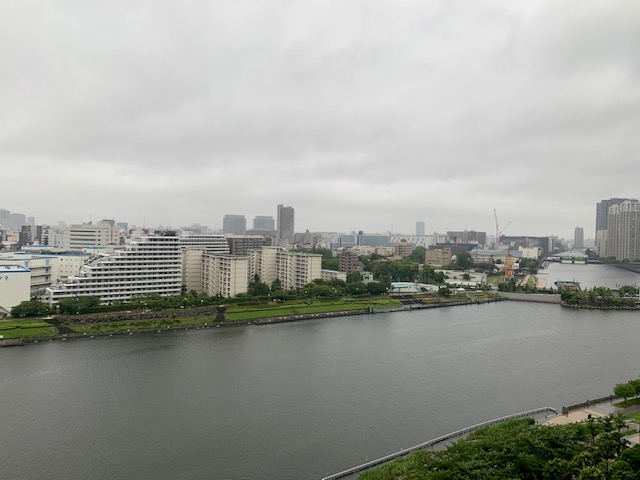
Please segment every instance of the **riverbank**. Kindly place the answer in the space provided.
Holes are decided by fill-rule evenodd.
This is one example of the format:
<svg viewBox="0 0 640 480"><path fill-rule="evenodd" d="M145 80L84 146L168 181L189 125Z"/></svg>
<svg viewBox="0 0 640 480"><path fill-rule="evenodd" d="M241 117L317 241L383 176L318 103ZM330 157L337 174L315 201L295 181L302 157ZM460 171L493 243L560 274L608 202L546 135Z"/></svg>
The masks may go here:
<svg viewBox="0 0 640 480"><path fill-rule="evenodd" d="M366 299L359 299L320 301L309 301L270 305L248 305L230 308L224 306L199 308L188 310L117 312L117 313L70 316L56 316L38 320L19 320L5 323L3 331L5 335L5 342L0 341L0 346L13 346L52 341L63 341L119 335L130 335L142 333L160 333L168 331L234 327L250 324L261 325L346 316L386 313L468 305L476 305L504 300L490 294L481 293L476 296L462 295L449 297L417 296L409 298L373 297ZM23 328L28 324L39 327L37 331Z"/></svg>
<svg viewBox="0 0 640 480"><path fill-rule="evenodd" d="M623 437L627 445L632 446L640 443L639 433L640 427L631 417L629 408L618 408L613 402L621 399L612 395L577 404L562 407L562 413L555 409L548 406L534 410L510 415L477 424L396 452L387 455L322 478L324 480L352 479L358 473L358 479L389 478L403 475L399 473L409 473L403 469L412 463L409 457L419 452L439 450L435 447L449 448L458 441L465 441L469 435L479 430L509 422L514 420L527 418L531 419L531 425L536 424L552 427L586 422L620 414L625 416L627 430ZM494 444L489 446L492 450L498 450L498 446ZM508 442L513 442L513 438L507 438ZM488 450L484 449L484 454L488 454ZM632 411L637 412L638 407Z"/></svg>

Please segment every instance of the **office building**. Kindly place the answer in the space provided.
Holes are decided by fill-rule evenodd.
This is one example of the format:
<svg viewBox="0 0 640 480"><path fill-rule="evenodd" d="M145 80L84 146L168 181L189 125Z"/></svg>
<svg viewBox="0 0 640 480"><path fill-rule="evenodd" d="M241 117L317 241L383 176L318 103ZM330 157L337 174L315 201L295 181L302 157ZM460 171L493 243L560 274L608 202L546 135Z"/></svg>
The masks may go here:
<svg viewBox="0 0 640 480"><path fill-rule="evenodd" d="M253 230L256 232L266 232L270 233L276 231L275 222L274 218L271 216L255 216L253 220Z"/></svg>
<svg viewBox="0 0 640 480"><path fill-rule="evenodd" d="M20 227L18 244L18 248L22 248L23 246L32 245L36 237L36 229L34 225L25 224Z"/></svg>
<svg viewBox="0 0 640 480"><path fill-rule="evenodd" d="M584 229L581 227L575 227L574 234L574 248L576 249L580 249L584 248Z"/></svg>
<svg viewBox="0 0 640 480"><path fill-rule="evenodd" d="M416 224L416 228L415 235L418 236L424 236L426 231L426 226L424 221L417 221Z"/></svg>
<svg viewBox="0 0 640 480"><path fill-rule="evenodd" d="M451 264L452 255L452 251L450 247L443 247L441 248L433 248L425 250L425 263L431 266L435 266L439 267Z"/></svg>
<svg viewBox="0 0 640 480"><path fill-rule="evenodd" d="M244 215L226 215L223 219L223 234L231 234L244 235L246 232L246 220Z"/></svg>
<svg viewBox="0 0 640 480"><path fill-rule="evenodd" d="M0 227L5 230L9 230L11 225L11 222L10 211L5 209L0 209Z"/></svg>
<svg viewBox="0 0 640 480"><path fill-rule="evenodd" d="M469 231L465 230L463 231L448 231L447 236L451 243L469 243L482 245L486 245L487 241L487 236L486 232L478 232L473 230Z"/></svg>
<svg viewBox="0 0 640 480"><path fill-rule="evenodd" d="M22 225L28 224L27 223L26 215L19 213L11 213L10 216L10 221L11 227L13 231L19 231Z"/></svg>
<svg viewBox="0 0 640 480"><path fill-rule="evenodd" d="M284 245L289 244L292 242L294 234L294 208L290 206L284 206L280 203L277 207L277 241L278 245Z"/></svg>
<svg viewBox="0 0 640 480"><path fill-rule="evenodd" d="M233 255L247 256L249 250L261 248L266 245L267 238L262 235L226 235L225 237L229 247L229 253Z"/></svg>
<svg viewBox="0 0 640 480"><path fill-rule="evenodd" d="M59 250L81 252L85 247L106 246L113 246L119 244L119 235L118 228L113 220L102 220L96 223L75 224L52 231L54 232L49 231L49 245L55 247Z"/></svg>
<svg viewBox="0 0 640 480"><path fill-rule="evenodd" d="M410 242L402 241L394 244L394 255L401 257L407 257L411 256L414 247Z"/></svg>

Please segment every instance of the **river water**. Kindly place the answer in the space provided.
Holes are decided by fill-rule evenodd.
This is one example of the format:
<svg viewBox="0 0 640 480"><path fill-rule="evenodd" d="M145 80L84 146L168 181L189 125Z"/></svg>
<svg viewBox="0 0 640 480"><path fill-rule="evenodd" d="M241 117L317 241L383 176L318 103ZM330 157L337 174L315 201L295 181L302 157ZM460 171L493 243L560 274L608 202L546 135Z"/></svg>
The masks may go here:
<svg viewBox="0 0 640 480"><path fill-rule="evenodd" d="M613 385L640 375L640 312L612 312L565 310L556 305L505 302L488 304L260 326L247 326L59 342L0 350L0 477L10 479L314 479L467 426L508 414L549 405L556 407L610 394Z"/></svg>

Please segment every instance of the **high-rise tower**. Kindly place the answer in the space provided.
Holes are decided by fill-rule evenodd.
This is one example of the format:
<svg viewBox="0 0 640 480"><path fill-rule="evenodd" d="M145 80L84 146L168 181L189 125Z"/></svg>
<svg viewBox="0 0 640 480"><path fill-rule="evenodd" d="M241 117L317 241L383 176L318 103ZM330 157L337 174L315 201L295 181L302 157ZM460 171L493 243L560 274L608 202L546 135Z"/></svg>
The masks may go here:
<svg viewBox="0 0 640 480"><path fill-rule="evenodd" d="M294 233L294 208L290 206L284 206L280 203L277 207L277 238L278 244L284 244L292 241Z"/></svg>
<svg viewBox="0 0 640 480"><path fill-rule="evenodd" d="M596 230L595 234L596 250L597 255L602 256L608 256L607 251L607 243L608 233L607 235L608 224L609 208L613 205L618 205L627 200L637 202L637 199L619 198L611 198L597 203L596 208Z"/></svg>
<svg viewBox="0 0 640 480"><path fill-rule="evenodd" d="M576 249L580 249L584 248L584 229L581 227L575 227L574 234L574 243L573 247Z"/></svg>

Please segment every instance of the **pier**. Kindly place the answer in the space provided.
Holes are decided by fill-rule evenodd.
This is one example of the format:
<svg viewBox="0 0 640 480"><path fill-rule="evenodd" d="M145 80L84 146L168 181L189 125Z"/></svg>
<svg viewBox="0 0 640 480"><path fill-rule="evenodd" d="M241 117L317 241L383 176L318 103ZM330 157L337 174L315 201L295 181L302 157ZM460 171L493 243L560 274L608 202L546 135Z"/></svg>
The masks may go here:
<svg viewBox="0 0 640 480"><path fill-rule="evenodd" d="M432 439L409 448L404 449L364 463L331 475L322 478L322 480L337 480L348 476L374 467L397 458L407 455L415 451L431 448L440 443L463 437L480 428L501 423L507 420L530 417L535 415L548 414L558 415L557 409L547 406L542 408L514 414L487 421Z"/></svg>

